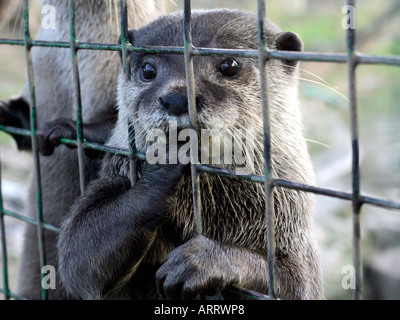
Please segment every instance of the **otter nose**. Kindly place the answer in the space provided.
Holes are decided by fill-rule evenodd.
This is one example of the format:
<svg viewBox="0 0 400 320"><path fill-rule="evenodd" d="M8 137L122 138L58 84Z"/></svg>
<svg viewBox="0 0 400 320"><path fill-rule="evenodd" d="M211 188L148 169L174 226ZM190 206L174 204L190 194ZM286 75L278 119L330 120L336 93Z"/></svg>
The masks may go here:
<svg viewBox="0 0 400 320"><path fill-rule="evenodd" d="M187 97L186 95L178 94L169 94L160 98L160 101L163 106L166 110L168 110L169 115L180 116L188 113L188 102Z"/></svg>

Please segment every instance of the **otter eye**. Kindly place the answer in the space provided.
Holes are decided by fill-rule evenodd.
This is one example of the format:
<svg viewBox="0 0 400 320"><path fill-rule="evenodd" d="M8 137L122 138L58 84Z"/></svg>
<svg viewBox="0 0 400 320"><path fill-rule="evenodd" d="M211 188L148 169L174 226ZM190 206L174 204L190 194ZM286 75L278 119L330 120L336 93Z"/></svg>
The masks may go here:
<svg viewBox="0 0 400 320"><path fill-rule="evenodd" d="M239 64L235 59L231 58L225 60L220 64L219 68L219 72L224 76L228 77L232 77L238 74L239 70Z"/></svg>
<svg viewBox="0 0 400 320"><path fill-rule="evenodd" d="M156 70L151 64L147 63L146 63L141 67L141 71L142 77L145 81L147 81L151 80L155 78L157 74Z"/></svg>

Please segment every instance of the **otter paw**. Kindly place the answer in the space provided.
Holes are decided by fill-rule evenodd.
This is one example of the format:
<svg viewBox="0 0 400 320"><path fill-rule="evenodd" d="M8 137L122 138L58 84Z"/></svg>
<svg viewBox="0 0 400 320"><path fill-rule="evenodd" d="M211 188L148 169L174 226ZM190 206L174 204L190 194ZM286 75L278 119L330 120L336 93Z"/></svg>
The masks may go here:
<svg viewBox="0 0 400 320"><path fill-rule="evenodd" d="M204 295L213 296L219 294L222 290L231 285L236 284L238 280L234 270L230 269L229 262L218 248L219 245L213 241L203 236L197 236L173 251L167 256L167 260L156 273L156 282L158 291L161 296L166 299L179 299L188 300L199 299Z"/></svg>
<svg viewBox="0 0 400 320"><path fill-rule="evenodd" d="M63 138L74 140L77 138L76 131L75 122L69 119L64 118L60 118L51 122L46 123L42 126L41 126L37 132L38 144L38 148L41 155L46 156L53 154L55 147L60 146L60 139Z"/></svg>
<svg viewBox="0 0 400 320"><path fill-rule="evenodd" d="M166 192L171 195L174 193L176 187L183 177L184 176L190 174L190 166L181 164L169 165L170 164L164 165L156 164L152 165L144 164L144 171L143 176L156 188L163 191L162 193Z"/></svg>

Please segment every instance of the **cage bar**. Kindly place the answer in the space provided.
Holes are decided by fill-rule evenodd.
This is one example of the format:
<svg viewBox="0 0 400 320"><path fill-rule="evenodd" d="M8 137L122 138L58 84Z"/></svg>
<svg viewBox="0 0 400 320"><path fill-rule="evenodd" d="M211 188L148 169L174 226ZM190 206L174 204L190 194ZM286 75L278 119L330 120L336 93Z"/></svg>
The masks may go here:
<svg viewBox="0 0 400 320"><path fill-rule="evenodd" d="M120 50L122 54L122 60L123 68L125 76L126 76L128 80L130 76L130 68L128 59L129 55L128 47L129 47L128 25L127 4L127 0L120 0L121 12L121 41Z"/></svg>
<svg viewBox="0 0 400 320"><path fill-rule="evenodd" d="M270 110L268 94L268 72L267 63L269 59L266 54L267 50L267 44L265 43L264 30L266 10L265 5L265 0L258 0L258 28L259 68L261 92L261 105L263 113L264 156L264 178L265 200L266 227L268 272L268 277L269 295L271 299L276 299L275 288L275 268L276 262L275 249L275 233L274 224L275 220L274 213L271 202L273 184L272 186L271 149L270 120Z"/></svg>
<svg viewBox="0 0 400 320"><path fill-rule="evenodd" d="M292 60L312 62L331 63L348 63L348 55L345 53L339 53L308 52L306 51L300 52L273 50L267 50L266 54L269 59L286 60ZM250 49L230 49L208 48L197 47L193 49L192 56L198 56L237 57L258 58L258 50ZM381 65L400 66L400 56L390 55L375 55L356 53L355 51L354 58L361 64L372 64ZM155 53L162 54L184 54L184 49L181 47L158 47L148 46L136 47L131 44L127 44L127 50L130 52ZM80 50L122 51L123 50L120 44L107 44L83 43L76 43L76 48ZM70 48L70 42L57 41L53 42L47 41L32 40L30 45L41 47ZM24 45L24 40L0 38L0 45Z"/></svg>
<svg viewBox="0 0 400 320"><path fill-rule="evenodd" d="M78 56L77 57L78 49L76 46L77 41L76 36L75 13L75 0L68 0L69 15L70 35L70 48L71 52L73 77L74 97L74 101L76 109L76 122L77 144L77 150L79 170L80 186L81 194L84 194L85 190L85 175L84 152L83 146L84 140L83 126L82 111L82 107L81 90L79 73Z"/></svg>
<svg viewBox="0 0 400 320"><path fill-rule="evenodd" d="M361 193L360 190L360 173L359 156L358 111L356 89L356 69L358 62L355 54L355 29L349 28L348 27L346 36L347 40L348 68L348 72L350 103L351 127L352 153L352 193L353 225L353 264L355 269L356 285L354 293L354 298L358 300L362 299L362 284L361 255L360 251L361 249L360 240L361 236L360 219L360 210L362 204L360 200ZM356 3L356 0L348 0L346 4L355 7Z"/></svg>
<svg viewBox="0 0 400 320"><path fill-rule="evenodd" d="M30 115L31 137L34 166L34 170L36 185L37 222L37 224L41 270L46 264L46 254L44 246L43 214L41 177L40 166L40 159L38 151L37 141L36 136L37 126L36 111L37 113L35 87L31 49L32 47L29 26L29 11L28 0L23 0L23 21L24 37L25 51L27 70L27 77L29 85L30 103ZM48 291L42 285L42 299L45 300L48 298ZM44 274L41 274L43 279Z"/></svg>
<svg viewBox="0 0 400 320"><path fill-rule="evenodd" d="M121 14L121 49L120 47L121 54L124 73L126 79L130 79L131 74L131 70L129 62L129 56L130 52L128 49L130 45L128 31L128 9L127 0L120 0ZM128 119L127 124L128 135L129 143L129 166L131 186L132 187L136 185L138 178L137 155L135 140L135 131L130 119Z"/></svg>
<svg viewBox="0 0 400 320"><path fill-rule="evenodd" d="M3 284L4 290L3 288L4 297L5 301L10 299L10 292L8 278L8 261L6 239L5 228L4 215L4 211L2 195L2 174L1 161L0 163L0 237L2 254L2 258L3 272L2 271L3 279Z"/></svg>
<svg viewBox="0 0 400 320"><path fill-rule="evenodd" d="M22 215L5 209L3 207L3 212L4 216L7 216L23 222L31 224L38 225L38 221L39 220L28 217ZM49 230L55 232L60 232L60 228L53 225L45 222L43 221L41 224L43 229Z"/></svg>
<svg viewBox="0 0 400 320"><path fill-rule="evenodd" d="M191 0L184 0L184 19L183 23L184 33L184 54L185 62L186 80L188 103L188 107L190 122L190 128L194 130L190 130L190 148L191 170L193 201L194 219L197 234L202 234L203 230L201 212L200 178L199 173L197 169L198 165L198 159L195 159L194 154L198 147L195 143L195 139L194 135L197 127L197 112L196 107L195 84L194 79L193 56L193 49L191 33Z"/></svg>

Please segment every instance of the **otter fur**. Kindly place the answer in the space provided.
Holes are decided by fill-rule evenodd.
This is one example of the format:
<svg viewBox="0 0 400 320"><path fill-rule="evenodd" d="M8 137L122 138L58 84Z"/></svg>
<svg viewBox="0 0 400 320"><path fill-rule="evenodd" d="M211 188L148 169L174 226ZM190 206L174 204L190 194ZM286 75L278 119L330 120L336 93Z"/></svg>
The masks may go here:
<svg viewBox="0 0 400 320"><path fill-rule="evenodd" d="M74 199L80 194L77 152L64 146L53 149L59 142L59 137L76 138L73 121L66 119L75 119L76 112L75 108L71 53L70 49L43 47L34 47L32 55L36 94L37 114L38 127L43 128L38 131L39 146L43 153L52 157L40 157L43 213L44 221L56 226L60 226ZM81 50L78 53L83 113L84 129L87 139L96 142L104 142L116 121L116 99L115 88L119 71L119 62L118 53L109 51ZM116 43L120 34L120 0L76 0L75 4L76 10L76 35L79 42L100 43ZM26 229L23 250L20 265L17 291L20 296L30 299L41 299L41 274L37 230L36 225L28 225ZM27 82L20 97L0 102L0 120L1 124L30 129L29 116L30 94ZM55 7L56 29L40 29L35 40L70 42L68 0L41 0L41 6L49 5ZM131 28L139 28L160 16L163 10L160 0L129 0L128 5L128 18ZM57 267L57 244L58 233L44 229L44 244L46 255L46 264ZM35 183L32 178L27 205L27 213L32 219L37 217ZM96 178L100 163L98 159L85 158L86 180L88 182ZM49 299L69 299L57 276L56 289L48 289ZM20 149L30 149L30 141L26 138L14 136ZM45 126L50 121L51 125Z"/></svg>
<svg viewBox="0 0 400 320"><path fill-rule="evenodd" d="M87 192L76 201L63 223L59 240L59 274L66 289L74 297L88 299L129 297L135 299L192 299L207 295L217 295L233 284L264 293L268 293L268 272L264 185L202 173L200 178L203 234L196 234L194 223L191 178L185 164L146 164L137 185L131 187L129 179L129 159L116 155L107 155L104 159L100 177L89 185ZM127 121L131 121L135 130L138 151L144 153L150 147L145 135L152 129L168 130L168 121L176 121L178 129L189 128L186 92L184 59L183 55L139 53L135 52L130 54L131 76L129 80L121 73L118 89L119 112L117 123L107 144L128 150L129 144ZM193 59L199 127L208 129L225 128L234 136L237 129L254 130L253 143L255 150L253 173L263 175L263 126L258 61L251 58L234 58L239 68L222 71L222 65L236 65L231 59L220 57L197 57ZM272 198L275 221L276 247L276 295L282 299L319 299L323 298L319 253L312 234L313 195L295 190L274 187ZM272 173L274 177L301 183L314 184L314 175L304 136L298 99L298 70L294 61L271 60L267 62L271 126ZM192 36L194 46L217 48L244 48L257 49L257 18L255 14L236 10L219 9L207 11L192 11ZM183 46L182 11L162 17L142 29L130 31L130 41L137 46ZM273 23L266 21L265 39L270 49L302 51L302 40L294 33L281 31Z"/></svg>

